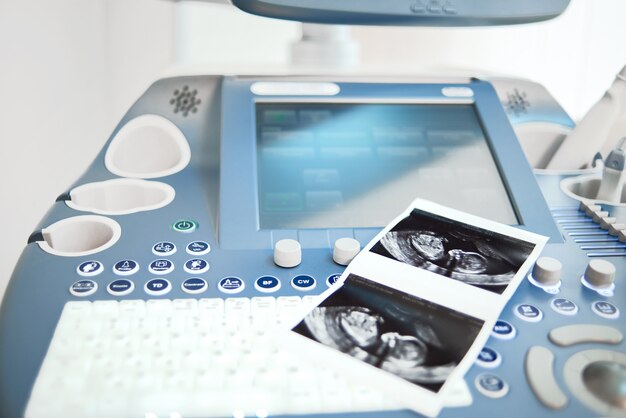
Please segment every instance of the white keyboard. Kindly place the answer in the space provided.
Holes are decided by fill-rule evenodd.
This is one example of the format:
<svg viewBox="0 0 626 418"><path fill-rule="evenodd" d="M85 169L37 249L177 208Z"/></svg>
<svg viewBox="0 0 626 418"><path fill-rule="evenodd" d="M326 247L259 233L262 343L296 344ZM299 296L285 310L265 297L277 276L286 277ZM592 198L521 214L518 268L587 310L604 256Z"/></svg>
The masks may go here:
<svg viewBox="0 0 626 418"><path fill-rule="evenodd" d="M275 324L289 323L313 297L287 296L219 299L140 300L81 302L67 302L32 391L25 418L113 418L264 417L269 415L395 409L403 408L364 386L355 386L332 371L317 367L306 352L301 355L282 349L279 341L273 341L268 330Z"/></svg>

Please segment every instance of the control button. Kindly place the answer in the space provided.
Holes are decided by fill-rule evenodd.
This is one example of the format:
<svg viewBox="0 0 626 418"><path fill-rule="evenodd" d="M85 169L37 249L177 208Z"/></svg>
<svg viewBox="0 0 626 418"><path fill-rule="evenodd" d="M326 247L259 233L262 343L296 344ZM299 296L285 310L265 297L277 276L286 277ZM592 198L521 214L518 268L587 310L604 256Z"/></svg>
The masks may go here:
<svg viewBox="0 0 626 418"><path fill-rule="evenodd" d="M175 253L177 249L174 243L163 241L157 243L152 247L152 251L154 255L161 256L167 256L171 255Z"/></svg>
<svg viewBox="0 0 626 418"><path fill-rule="evenodd" d="M457 9L453 6L449 4L446 4L444 7L444 13L448 14L449 15L456 15L457 13Z"/></svg>
<svg viewBox="0 0 626 418"><path fill-rule="evenodd" d="M514 312L517 317L525 321L530 322L539 322L543 318L543 314L541 310L533 305L527 304L521 304L514 307Z"/></svg>
<svg viewBox="0 0 626 418"><path fill-rule="evenodd" d="M600 219L600 225L601 229L608 230L609 230L610 226L616 222L618 220L614 217L604 217Z"/></svg>
<svg viewBox="0 0 626 418"><path fill-rule="evenodd" d="M601 259L591 259L587 267L584 276L586 282L593 287L598 288L610 288L613 284L616 270L614 265L609 261Z"/></svg>
<svg viewBox="0 0 626 418"><path fill-rule="evenodd" d="M133 260L123 260L116 263L113 268L113 272L118 275L125 276L131 275L135 273L139 270L139 264Z"/></svg>
<svg viewBox="0 0 626 418"><path fill-rule="evenodd" d="M626 224L620 223L614 223L610 226L608 231L611 236L619 236L620 231L622 231L626 229Z"/></svg>
<svg viewBox="0 0 626 418"><path fill-rule="evenodd" d="M267 293L271 293L276 291L280 289L281 283L279 279L273 276L263 276L256 279L255 284L255 288L260 292Z"/></svg>
<svg viewBox="0 0 626 418"><path fill-rule="evenodd" d="M168 280L161 278L157 278L148 281L145 285L144 290L147 294L155 296L164 295L170 292L171 288L171 284Z"/></svg>
<svg viewBox="0 0 626 418"><path fill-rule="evenodd" d="M90 261L86 261L80 264L77 268L77 273L82 276L86 277L90 277L95 276L103 272L103 265L100 261L91 260Z"/></svg>
<svg viewBox="0 0 626 418"><path fill-rule="evenodd" d="M415 1L410 7L410 10L414 13L418 13L420 14L425 12L426 11L426 7L423 1L421 0L417 0L419 1Z"/></svg>
<svg viewBox="0 0 626 418"><path fill-rule="evenodd" d="M492 330L491 335L496 338L504 340L508 340L513 339L516 335L516 329L513 325L506 321L502 320L497 320Z"/></svg>
<svg viewBox="0 0 626 418"><path fill-rule="evenodd" d="M600 223L601 219L609 216L609 213L606 211L598 210L600 211L594 211L591 215L592 218L595 223Z"/></svg>
<svg viewBox="0 0 626 418"><path fill-rule="evenodd" d="M538 400L545 406L555 410L564 408L568 400L566 396L557 384L553 370L555 356L549 349L539 346L532 346L526 354L525 365L525 373L530 386Z"/></svg>
<svg viewBox="0 0 626 418"><path fill-rule="evenodd" d="M211 248L209 244L207 242L201 241L194 241L190 243L189 243L186 248L187 253L193 255L204 255L210 252Z"/></svg>
<svg viewBox="0 0 626 418"><path fill-rule="evenodd" d="M130 294L134 289L134 284L132 281L125 279L119 279L112 282L107 286L107 290L111 295L118 296L122 296Z"/></svg>
<svg viewBox="0 0 626 418"><path fill-rule="evenodd" d="M618 330L612 327L599 325L581 324L576 324L561 327L551 330L548 336L551 342L558 346L565 347L577 344L589 343L619 344L623 339L622 333Z"/></svg>
<svg viewBox="0 0 626 418"><path fill-rule="evenodd" d="M619 309L611 303L604 301L597 301L592 304L592 308L593 312L600 316L604 318L611 319L615 319L619 317Z"/></svg>
<svg viewBox="0 0 626 418"><path fill-rule="evenodd" d="M149 268L150 273L158 275L164 275L169 273L174 270L174 264L170 260L164 259L160 259L154 261L150 263Z"/></svg>
<svg viewBox="0 0 626 418"><path fill-rule="evenodd" d="M207 282L201 278L193 277L195 278L190 278L186 280L182 283L181 287L183 291L189 294L198 294L203 292L207 290L208 286Z"/></svg>
<svg viewBox="0 0 626 418"><path fill-rule="evenodd" d="M301 263L301 247L298 241L291 239L284 239L279 241L275 244L274 251L274 261L277 266L288 268L295 267Z"/></svg>
<svg viewBox="0 0 626 418"><path fill-rule="evenodd" d="M438 1L434 0L436 1L431 1L427 8L428 12L431 13L436 14L440 14L443 10L442 6L440 5Z"/></svg>
<svg viewBox="0 0 626 418"><path fill-rule="evenodd" d="M92 295L96 292L98 287L97 283L91 280L81 280L76 282L71 286L69 290L72 295L79 297L84 297Z"/></svg>
<svg viewBox="0 0 626 418"><path fill-rule="evenodd" d="M327 277L329 278L326 279L326 283L328 287L330 287L336 283L339 279L341 276L341 274L337 273L338 274L333 274Z"/></svg>
<svg viewBox="0 0 626 418"><path fill-rule="evenodd" d="M201 259L191 259L186 262L184 266L184 270L188 273L193 274L199 274L204 273L209 270L209 264L205 260Z"/></svg>
<svg viewBox="0 0 626 418"><path fill-rule="evenodd" d="M342 265L348 265L352 260L360 251L360 243L356 239L350 238L341 238L335 241L333 251L333 259L337 264Z"/></svg>
<svg viewBox="0 0 626 418"><path fill-rule="evenodd" d="M195 221L189 220L178 220L180 221L176 221L173 225L173 229L178 232L189 233L193 232L197 227L197 223Z"/></svg>
<svg viewBox="0 0 626 418"><path fill-rule="evenodd" d="M507 394L509 390L509 386L504 380L497 376L490 374L481 374L476 377L475 381L475 385L479 392L488 397L495 398L499 398L503 397Z"/></svg>
<svg viewBox="0 0 626 418"><path fill-rule="evenodd" d="M461 97L466 98L473 97L474 93L472 89L467 87L445 87L440 90L442 94L447 97Z"/></svg>
<svg viewBox="0 0 626 418"><path fill-rule="evenodd" d="M562 265L560 261L551 257L539 257L537 260L533 268L531 278L541 286L557 286L560 282L562 270Z"/></svg>
<svg viewBox="0 0 626 418"><path fill-rule="evenodd" d="M501 356L493 349L489 347L483 347L476 360L476 363L481 366L487 368L494 368L498 367L501 363Z"/></svg>
<svg viewBox="0 0 626 418"><path fill-rule="evenodd" d="M219 290L224 293L233 294L238 293L244 290L245 286L244 281L236 277L227 277L219 280L218 286Z"/></svg>
<svg viewBox="0 0 626 418"><path fill-rule="evenodd" d="M301 291L308 291L313 290L316 286L316 280L312 276L306 275L298 275L291 280L291 284L294 289Z"/></svg>
<svg viewBox="0 0 626 418"><path fill-rule="evenodd" d="M553 310L560 314L564 315L571 316L575 315L578 311L578 306L573 302L567 299L563 298L556 298L551 301L550 305Z"/></svg>

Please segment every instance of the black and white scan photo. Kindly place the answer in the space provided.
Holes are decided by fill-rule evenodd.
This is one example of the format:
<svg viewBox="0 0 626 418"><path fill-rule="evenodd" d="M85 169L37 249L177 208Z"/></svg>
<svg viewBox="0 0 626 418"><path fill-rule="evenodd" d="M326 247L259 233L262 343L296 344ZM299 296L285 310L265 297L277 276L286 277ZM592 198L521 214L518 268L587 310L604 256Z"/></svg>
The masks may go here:
<svg viewBox="0 0 626 418"><path fill-rule="evenodd" d="M351 273L342 286L308 314L293 330L302 335L327 346L333 348L431 391L437 393L468 351L482 327L483 321L459 312L380 284Z"/></svg>
<svg viewBox="0 0 626 418"><path fill-rule="evenodd" d="M472 285L500 294L502 293L534 249L535 244L416 209L409 214L372 247L371 251L380 255Z"/></svg>

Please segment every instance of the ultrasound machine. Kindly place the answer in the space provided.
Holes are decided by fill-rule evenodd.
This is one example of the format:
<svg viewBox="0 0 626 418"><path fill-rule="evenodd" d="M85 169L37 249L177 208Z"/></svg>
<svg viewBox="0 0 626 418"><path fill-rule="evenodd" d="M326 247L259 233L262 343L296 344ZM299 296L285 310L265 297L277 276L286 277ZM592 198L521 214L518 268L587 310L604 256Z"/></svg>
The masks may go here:
<svg viewBox="0 0 626 418"><path fill-rule="evenodd" d="M268 329L288 322L334 282L363 245L418 197L550 237L542 254L502 313L485 347L465 377L464 394L441 411L440 416L579 417L626 416L626 327L621 310L626 309L626 195L624 187L626 147L626 83L625 68L603 98L578 127L543 87L530 81L502 78L411 78L297 75L206 75L171 77L155 82L129 109L84 175L60 195L30 237L13 274L0 309L0 418L258 417L296 415L311 417L413 417L416 413L333 370L315 365L314 353L285 350ZM253 14L315 23L456 26L516 24L540 21L560 15L570 0L397 0L393 1L333 0L231 0L234 5Z"/></svg>

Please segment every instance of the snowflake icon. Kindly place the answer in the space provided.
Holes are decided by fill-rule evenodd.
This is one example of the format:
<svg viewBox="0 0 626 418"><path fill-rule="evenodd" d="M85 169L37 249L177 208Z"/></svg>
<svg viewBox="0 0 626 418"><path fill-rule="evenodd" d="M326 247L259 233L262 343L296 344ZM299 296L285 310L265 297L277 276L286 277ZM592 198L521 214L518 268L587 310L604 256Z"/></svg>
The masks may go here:
<svg viewBox="0 0 626 418"><path fill-rule="evenodd" d="M170 100L170 105L174 106L174 113L181 113L184 117L188 116L189 112L196 113L198 109L197 106L201 103L200 99L196 97L197 93L197 89L191 90L189 88L186 84L182 89L177 89L173 92L173 96Z"/></svg>

